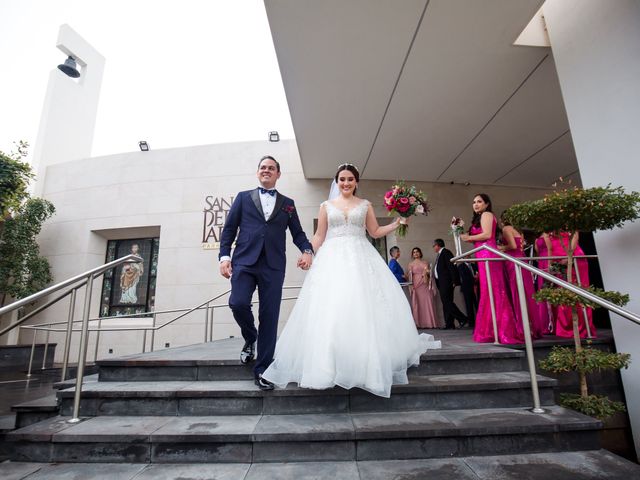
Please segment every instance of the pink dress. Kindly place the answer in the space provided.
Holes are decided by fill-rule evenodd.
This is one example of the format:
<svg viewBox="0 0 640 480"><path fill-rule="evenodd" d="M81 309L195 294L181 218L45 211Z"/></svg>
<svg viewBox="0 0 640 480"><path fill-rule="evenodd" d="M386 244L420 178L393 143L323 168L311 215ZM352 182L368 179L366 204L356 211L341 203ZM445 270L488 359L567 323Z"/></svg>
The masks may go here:
<svg viewBox="0 0 640 480"><path fill-rule="evenodd" d="M430 281L425 283L424 272L427 268L427 264L415 263L410 264L409 269L413 284L411 295L411 305L414 322L418 328L438 328L437 319L434 304L434 300L435 290Z"/></svg>
<svg viewBox="0 0 640 480"><path fill-rule="evenodd" d="M572 307L554 307L555 314L556 336L569 338L573 337ZM559 235L550 235L552 243L552 256L566 256L570 239L570 233L564 232ZM585 287L589 286L588 260L584 259L578 259L577 264L580 276L580 286ZM576 307L578 318L579 333L581 338L586 338L588 334L585 322L584 310L581 306ZM587 317L592 338L596 336L596 330L592 318L592 310L587 308ZM579 244L574 251L574 255L585 255ZM572 276L572 283L578 284L574 269Z"/></svg>
<svg viewBox="0 0 640 480"><path fill-rule="evenodd" d="M491 262L478 262L480 288L481 292L473 338L477 342L495 342L494 335L491 308L486 273L487 264L489 265L495 305L497 329L499 342L503 344L517 344L523 342L523 336L516 327L515 317L505 281L504 262L493 261ZM473 243L475 248L485 244L497 249L496 238L496 227L497 223L494 216L492 227L491 237L487 240ZM490 252L484 250L476 253L476 258L494 258L498 256ZM472 226L469 233L475 235L482 233L481 227Z"/></svg>
<svg viewBox="0 0 640 480"><path fill-rule="evenodd" d="M532 273L524 269L521 269L527 305L527 310L532 338L541 338L545 332L546 326L539 319L537 302L533 298L534 292L535 294ZM515 265L509 262L504 262L506 278L509 288L510 296L516 318L516 326L520 334L524 334L522 316L517 286ZM525 256L522 250L522 237L514 237L516 244L516 248L512 250L506 250L503 252L516 258L524 258Z"/></svg>
<svg viewBox="0 0 640 480"><path fill-rule="evenodd" d="M538 319L544 328L543 332L546 334L551 333L555 330L555 322L553 313L550 305L546 302L537 303L538 309ZM551 252L547 251L547 246L544 238L541 236L536 239L535 244L538 252L537 256L542 257L551 256ZM549 260L538 260L538 268L548 273L549 269ZM539 290L543 288L544 280L542 277L537 277L537 289Z"/></svg>

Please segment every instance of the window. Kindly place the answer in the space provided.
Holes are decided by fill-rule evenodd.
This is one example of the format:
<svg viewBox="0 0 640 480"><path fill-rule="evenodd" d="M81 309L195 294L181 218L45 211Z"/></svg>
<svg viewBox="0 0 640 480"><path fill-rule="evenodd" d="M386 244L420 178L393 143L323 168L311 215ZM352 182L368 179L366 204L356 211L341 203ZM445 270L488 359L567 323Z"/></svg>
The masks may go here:
<svg viewBox="0 0 640 480"><path fill-rule="evenodd" d="M143 258L143 262L122 264L105 273L103 281L100 312L100 317L136 314L152 311L155 303L155 296L159 243L159 238L144 238L140 239L109 240L107 244L106 263L133 253Z"/></svg>

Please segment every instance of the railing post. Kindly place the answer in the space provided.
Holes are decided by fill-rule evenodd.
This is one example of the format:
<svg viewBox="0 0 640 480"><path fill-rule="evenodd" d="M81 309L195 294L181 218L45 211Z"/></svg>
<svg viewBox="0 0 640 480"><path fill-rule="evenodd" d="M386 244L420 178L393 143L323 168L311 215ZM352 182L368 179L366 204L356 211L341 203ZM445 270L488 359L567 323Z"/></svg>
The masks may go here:
<svg viewBox="0 0 640 480"><path fill-rule="evenodd" d="M144 329L143 331L142 348L142 353L145 353L146 351L146 343L147 333L147 329Z"/></svg>
<svg viewBox="0 0 640 480"><path fill-rule="evenodd" d="M71 294L69 311L67 327L64 346L62 372L61 377L61 381L65 381L69 358L71 337L72 336L73 322L75 307L77 288L73 288Z"/></svg>
<svg viewBox="0 0 640 480"><path fill-rule="evenodd" d="M98 323L98 327L96 333L96 339L94 353L94 365L97 361L97 358L99 346L99 343L100 339L102 318L100 317L99 316Z"/></svg>
<svg viewBox="0 0 640 480"><path fill-rule="evenodd" d="M80 341L80 349L77 370L77 374L75 391L72 417L67 423L76 423L80 422L79 413L82 388L88 343L88 326L90 313L93 278L93 274L89 274L87 278L86 289L83 312L82 327Z"/></svg>
<svg viewBox="0 0 640 480"><path fill-rule="evenodd" d="M587 332L587 338L593 338L592 336L588 319L587 307L583 305L582 307L585 324ZM574 265L574 272L576 276L577 285L582 287L582 284L578 267L578 262L575 258L573 259Z"/></svg>
<svg viewBox="0 0 640 480"><path fill-rule="evenodd" d="M494 344L498 345L500 344L498 332L496 311L491 278L490 269L490 261L485 261L485 270L489 295L491 313L492 317L492 321L494 333Z"/></svg>
<svg viewBox="0 0 640 480"><path fill-rule="evenodd" d="M528 312L528 307L522 274L520 265L515 264L516 281L523 325L524 337L527 360L530 376L533 401L533 407L531 411L534 413L545 413L541 407L534 355L531 336L530 322Z"/></svg>
<svg viewBox="0 0 640 480"><path fill-rule="evenodd" d="M46 359L48 351L49 344L50 338L50 330L47 330L46 338L45 342L45 346L43 354L43 360L41 370L45 370L46 366Z"/></svg>
<svg viewBox="0 0 640 480"><path fill-rule="evenodd" d="M204 342L207 343L208 341L208 337L209 317L209 303L207 303L205 307L205 318L204 327L205 325L204 334Z"/></svg>
<svg viewBox="0 0 640 480"><path fill-rule="evenodd" d="M34 356L35 347L37 332L37 331L34 327L33 332L32 346L31 350L29 363L28 367L27 378L30 378L32 375L32 368Z"/></svg>
<svg viewBox="0 0 640 480"><path fill-rule="evenodd" d="M154 311L152 319L152 324L153 328L151 334L151 339L150 352L153 352L154 350L154 345L156 326L156 314Z"/></svg>
<svg viewBox="0 0 640 480"><path fill-rule="evenodd" d="M210 310L210 322L209 337L209 341L212 342L213 340L213 335L214 317L215 307L211 307Z"/></svg>

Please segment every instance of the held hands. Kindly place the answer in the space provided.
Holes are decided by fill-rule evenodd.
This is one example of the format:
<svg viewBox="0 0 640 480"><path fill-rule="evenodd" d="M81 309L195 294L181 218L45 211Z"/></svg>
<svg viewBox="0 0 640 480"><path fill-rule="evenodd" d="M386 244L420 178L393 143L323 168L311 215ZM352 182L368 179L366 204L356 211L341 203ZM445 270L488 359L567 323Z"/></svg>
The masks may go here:
<svg viewBox="0 0 640 480"><path fill-rule="evenodd" d="M231 262L227 260L220 263L219 267L220 269L220 274L224 277L228 279L231 277L232 273L232 269Z"/></svg>
<svg viewBox="0 0 640 480"><path fill-rule="evenodd" d="M312 260L312 255L309 253L303 253L298 260L297 265L297 267L301 268L303 270L307 270L311 267L313 259Z"/></svg>

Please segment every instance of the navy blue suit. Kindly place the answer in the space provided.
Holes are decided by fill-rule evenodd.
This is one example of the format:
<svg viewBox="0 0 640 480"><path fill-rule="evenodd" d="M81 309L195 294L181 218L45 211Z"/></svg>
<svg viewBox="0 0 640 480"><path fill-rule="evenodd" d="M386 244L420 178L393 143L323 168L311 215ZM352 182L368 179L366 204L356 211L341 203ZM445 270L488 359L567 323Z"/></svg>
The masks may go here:
<svg viewBox="0 0 640 480"><path fill-rule="evenodd" d="M236 243L232 258L231 294L229 304L246 342L252 343L257 340L257 354L254 372L256 376L263 373L272 361L275 349L277 329L286 263L286 229L290 230L295 245L302 251L313 248L301 226L293 200L277 192L273 211L269 219L265 220L257 188L249 191L240 192L235 199L227 216L220 240L220 256L231 256L231 246L235 239ZM259 330L256 329L254 317L251 308L251 300L257 286L259 295Z"/></svg>

